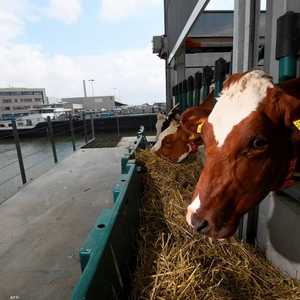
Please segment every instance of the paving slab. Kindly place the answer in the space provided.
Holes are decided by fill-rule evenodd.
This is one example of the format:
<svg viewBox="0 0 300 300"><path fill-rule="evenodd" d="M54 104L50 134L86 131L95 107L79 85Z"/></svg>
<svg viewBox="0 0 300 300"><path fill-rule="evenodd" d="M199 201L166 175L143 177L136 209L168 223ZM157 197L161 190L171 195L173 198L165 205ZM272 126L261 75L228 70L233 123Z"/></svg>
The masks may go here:
<svg viewBox="0 0 300 300"><path fill-rule="evenodd" d="M78 151L51 170L22 188L19 192L0 206L0 226L1 230L0 241L0 299L41 300L52 300L69 299L73 288L80 275L79 248L93 225L102 208L112 206L111 190L120 173L120 157L124 152L125 142L122 147L116 148L90 149L83 149Z"/></svg>

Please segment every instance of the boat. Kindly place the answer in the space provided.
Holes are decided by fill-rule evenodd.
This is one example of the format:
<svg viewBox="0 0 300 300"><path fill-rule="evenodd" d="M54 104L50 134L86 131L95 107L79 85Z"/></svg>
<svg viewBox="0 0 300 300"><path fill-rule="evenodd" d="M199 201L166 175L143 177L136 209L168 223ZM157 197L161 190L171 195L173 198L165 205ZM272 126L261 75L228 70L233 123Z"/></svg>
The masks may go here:
<svg viewBox="0 0 300 300"><path fill-rule="evenodd" d="M16 122L16 126L18 130L24 130L33 129L40 123L45 122L45 119L42 114L30 114L30 115L19 117L15 119ZM4 121L0 121L0 131L12 131L12 120L2 120Z"/></svg>

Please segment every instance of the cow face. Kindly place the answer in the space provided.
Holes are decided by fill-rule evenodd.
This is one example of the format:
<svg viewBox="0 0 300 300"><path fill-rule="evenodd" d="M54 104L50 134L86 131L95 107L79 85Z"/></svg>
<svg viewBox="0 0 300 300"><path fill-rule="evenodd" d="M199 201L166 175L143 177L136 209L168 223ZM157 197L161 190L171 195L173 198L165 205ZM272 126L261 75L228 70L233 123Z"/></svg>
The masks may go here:
<svg viewBox="0 0 300 300"><path fill-rule="evenodd" d="M181 116L180 121L173 120L168 128L163 131L158 137L156 144L152 147L152 151L156 154L162 158L170 161L175 163L180 162L186 158L190 153L197 150L198 145L202 144L202 140L201 135L196 133L195 129L200 119L207 117L211 111L213 106L213 91L209 96L205 102L199 106L190 108L185 111Z"/></svg>
<svg viewBox="0 0 300 300"><path fill-rule="evenodd" d="M192 150L188 143L186 135L182 130L179 121L171 121L169 127L162 132L159 136L156 143L152 148L152 152L153 151L160 157L175 163L176 162L180 162L187 157Z"/></svg>
<svg viewBox="0 0 300 300"><path fill-rule="evenodd" d="M299 138L298 121L300 117L300 101L272 84L271 78L261 71L253 71L248 73L235 75L225 82L223 90L215 106L208 119L202 124L202 137L205 145L206 161L193 195L192 203L188 206L186 218L188 223L195 229L201 230L209 236L220 238L228 237L234 234L241 216L263 199L270 191L279 189L289 177L295 165L296 155L296 145Z"/></svg>

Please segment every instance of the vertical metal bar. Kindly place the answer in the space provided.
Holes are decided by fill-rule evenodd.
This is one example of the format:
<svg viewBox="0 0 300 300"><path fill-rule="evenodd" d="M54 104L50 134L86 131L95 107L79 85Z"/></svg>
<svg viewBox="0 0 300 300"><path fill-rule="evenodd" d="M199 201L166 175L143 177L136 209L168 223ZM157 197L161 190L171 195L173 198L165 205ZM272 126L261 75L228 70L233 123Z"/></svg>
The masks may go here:
<svg viewBox="0 0 300 300"><path fill-rule="evenodd" d="M120 127L119 120L119 116L116 116L117 128L117 136L120 136Z"/></svg>
<svg viewBox="0 0 300 300"><path fill-rule="evenodd" d="M49 138L51 143L53 155L54 161L56 164L58 161L57 156L55 143L52 124L50 117L48 115L47 120L48 126Z"/></svg>
<svg viewBox="0 0 300 300"><path fill-rule="evenodd" d="M91 127L92 135L92 139L95 139L95 132L94 125L94 121L93 112L91 115Z"/></svg>
<svg viewBox="0 0 300 300"><path fill-rule="evenodd" d="M260 0L245 0L245 16L244 23L245 21L244 34L244 52L243 67L243 71L247 71L252 68L258 64L258 52L259 30L260 4Z"/></svg>
<svg viewBox="0 0 300 300"><path fill-rule="evenodd" d="M69 121L70 127L71 137L72 141L73 151L76 151L76 143L74 131L73 117L71 115Z"/></svg>
<svg viewBox="0 0 300 300"><path fill-rule="evenodd" d="M89 143L88 142L87 129L86 116L84 111L83 114L83 120L84 134L85 144Z"/></svg>
<svg viewBox="0 0 300 300"><path fill-rule="evenodd" d="M26 177L24 165L22 155L19 136L17 129L15 120L13 120L12 123L13 134L16 148L19 165L21 177L22 177L22 183L24 184L27 182Z"/></svg>
<svg viewBox="0 0 300 300"><path fill-rule="evenodd" d="M256 238L257 234L258 221L259 211L259 206L257 206L253 208L248 212L247 226L246 231L246 242L251 243L249 244L255 245Z"/></svg>

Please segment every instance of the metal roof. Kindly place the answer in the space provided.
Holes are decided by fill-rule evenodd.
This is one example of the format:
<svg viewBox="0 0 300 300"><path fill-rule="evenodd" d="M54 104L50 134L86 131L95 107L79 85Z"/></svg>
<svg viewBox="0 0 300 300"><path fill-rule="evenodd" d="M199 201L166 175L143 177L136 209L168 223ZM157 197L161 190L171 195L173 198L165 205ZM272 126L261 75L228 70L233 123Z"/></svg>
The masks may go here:
<svg viewBox="0 0 300 300"><path fill-rule="evenodd" d="M197 19L192 27L190 32L188 36L191 37L233 37L233 11L204 11ZM260 36L265 36L265 14L264 10L261 14L260 19L259 30Z"/></svg>

